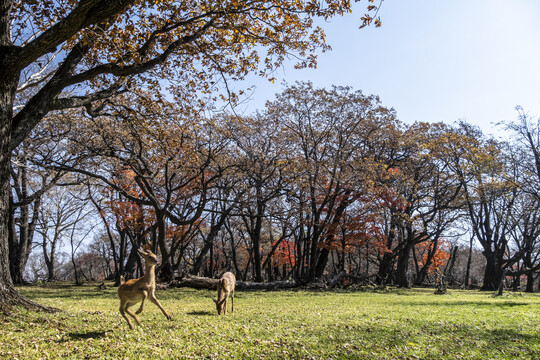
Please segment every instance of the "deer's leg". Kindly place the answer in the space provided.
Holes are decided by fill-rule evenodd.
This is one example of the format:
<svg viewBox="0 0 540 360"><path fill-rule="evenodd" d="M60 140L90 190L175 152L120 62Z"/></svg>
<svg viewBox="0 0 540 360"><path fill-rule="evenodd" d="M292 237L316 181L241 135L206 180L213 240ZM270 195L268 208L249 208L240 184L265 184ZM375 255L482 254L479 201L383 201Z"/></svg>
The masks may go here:
<svg viewBox="0 0 540 360"><path fill-rule="evenodd" d="M157 306L159 307L159 308L168 320L171 320L171 317L167 312L162 306L153 293L152 292L149 296L149 300Z"/></svg>
<svg viewBox="0 0 540 360"><path fill-rule="evenodd" d="M234 311L234 290L232 291L231 300L232 304L231 313L235 312Z"/></svg>
<svg viewBox="0 0 540 360"><path fill-rule="evenodd" d="M131 330L132 328L133 330L133 325L131 321L125 314L125 308L127 304L126 302L121 301L120 307L119 310L121 314L127 322Z"/></svg>
<svg viewBox="0 0 540 360"><path fill-rule="evenodd" d="M144 302L148 295L148 292L145 290L143 290L142 293L143 295L140 307L139 308L136 312L136 314L140 314L143 310Z"/></svg>
<svg viewBox="0 0 540 360"><path fill-rule="evenodd" d="M131 303L127 303L125 308L125 312L134 318L138 325L142 324L141 323L138 317L132 312L128 308L135 304Z"/></svg>
<svg viewBox="0 0 540 360"><path fill-rule="evenodd" d="M227 294L224 299L224 312L222 313L226 314L227 310L228 294Z"/></svg>

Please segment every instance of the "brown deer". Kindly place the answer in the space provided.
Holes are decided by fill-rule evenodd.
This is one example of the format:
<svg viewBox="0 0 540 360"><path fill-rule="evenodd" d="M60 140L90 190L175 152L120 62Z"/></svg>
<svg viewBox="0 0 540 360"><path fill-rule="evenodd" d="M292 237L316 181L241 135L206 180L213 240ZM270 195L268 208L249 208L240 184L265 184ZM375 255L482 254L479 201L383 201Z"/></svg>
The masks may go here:
<svg viewBox="0 0 540 360"><path fill-rule="evenodd" d="M145 245L142 250L138 250L139 254L145 259L145 272L144 276L138 279L133 279L125 281L123 277L121 277L121 284L118 289L118 295L120 299L120 312L128 323L130 329L133 329L133 325L129 318L124 313L130 314L140 326L140 321L138 317L129 310L131 306L141 302L140 308L136 312L136 314L140 314L143 310L144 302L146 298L158 306L168 320L171 320L171 316L165 310L157 299L154 294L156 285L155 278L155 267L158 262L155 254L150 251L150 245Z"/></svg>
<svg viewBox="0 0 540 360"><path fill-rule="evenodd" d="M217 289L217 293L218 299L212 299L216 305L216 308L219 315L226 314L227 301L230 294L232 303L231 313L234 312L234 294L236 282L236 279L234 274L230 272L225 272L221 277L218 283Z"/></svg>

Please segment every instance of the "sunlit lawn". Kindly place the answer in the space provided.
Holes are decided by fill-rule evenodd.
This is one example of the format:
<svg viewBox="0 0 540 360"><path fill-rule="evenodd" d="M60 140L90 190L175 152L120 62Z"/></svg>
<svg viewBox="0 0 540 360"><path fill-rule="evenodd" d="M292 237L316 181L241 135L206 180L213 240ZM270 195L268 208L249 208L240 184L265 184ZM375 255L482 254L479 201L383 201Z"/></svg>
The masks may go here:
<svg viewBox="0 0 540 360"><path fill-rule="evenodd" d="M210 297L214 292L202 290L182 289L157 290L157 297L174 318L168 322L156 306L147 301L140 317L143 324L131 332L119 312L116 288L110 287L103 291L92 285L77 287L65 284L18 288L24 295L40 303L57 307L63 311L53 314L28 312L17 309L10 318L0 317L0 358L145 359L199 358L341 359L540 359L540 294L508 294L502 297L493 297L492 293L452 290L446 295L434 295L432 289L342 292L285 291L263 292L236 292L235 313L218 317Z"/></svg>

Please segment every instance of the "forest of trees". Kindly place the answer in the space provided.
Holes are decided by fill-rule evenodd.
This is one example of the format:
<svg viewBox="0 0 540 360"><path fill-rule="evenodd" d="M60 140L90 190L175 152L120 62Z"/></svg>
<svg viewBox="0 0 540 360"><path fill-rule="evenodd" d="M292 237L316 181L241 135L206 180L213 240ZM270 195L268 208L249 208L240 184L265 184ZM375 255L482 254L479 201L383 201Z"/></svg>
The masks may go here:
<svg viewBox="0 0 540 360"><path fill-rule="evenodd" d="M150 242L161 260L158 275L164 282L186 274L214 277L225 270L235 271L238 279L259 282L287 279L302 284L331 280L341 273L344 280L405 287L444 281L458 285L481 285L483 289L495 289L508 277L516 288L523 281L526 291L535 291L540 263L538 228L540 200L539 124L520 108L517 121L503 126L509 135L506 141L493 139L465 122L401 124L393 110L382 106L378 99L347 87L317 88L310 83L298 83L283 90L264 108L251 115L237 115L234 109L244 92L233 92L228 85L253 73L270 79L287 57L298 58L297 68L316 66L315 52L328 50L323 30L313 24L315 18L327 19L351 11L350 1L193 1L61 0L31 1L0 0L0 283L0 309L11 304L31 305L12 286L28 281L66 279L83 280L139 276L141 265L135 249ZM367 2L362 26L380 23L373 0Z"/></svg>
<svg viewBox="0 0 540 360"><path fill-rule="evenodd" d="M299 83L286 89L263 109L250 117L222 113L212 117L186 117L176 104L144 93L122 95L104 103L99 113L92 116L73 110L47 117L12 155L12 238L12 281L69 279L77 281L139 276L140 262L136 249L151 242L161 258L159 276L164 282L186 274L214 277L230 269L243 281L293 280L303 285L321 279L328 282L345 271L344 281L403 286L434 284L442 279L453 285L496 289L504 276L509 286L522 286L527 291L534 291L540 265L540 238L537 233L540 217L538 137L540 128L520 109L518 121L505 125L511 136L507 142L494 140L463 121L454 125L399 122L393 110L383 107L377 98L343 86L320 90L309 83ZM31 248L35 249L30 268L25 269ZM63 262L58 257L61 244L64 250Z"/></svg>

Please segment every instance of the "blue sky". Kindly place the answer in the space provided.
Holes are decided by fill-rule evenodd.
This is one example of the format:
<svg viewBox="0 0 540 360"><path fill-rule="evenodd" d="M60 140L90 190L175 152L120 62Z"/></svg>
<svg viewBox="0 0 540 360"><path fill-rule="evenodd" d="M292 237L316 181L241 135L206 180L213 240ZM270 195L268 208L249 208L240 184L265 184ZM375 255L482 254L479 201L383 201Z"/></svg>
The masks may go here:
<svg viewBox="0 0 540 360"><path fill-rule="evenodd" d="M384 0L380 13L383 27L358 29L366 0L355 5L353 13L321 24L327 33L327 41L334 50L319 55L318 68L314 70L294 70L292 60L276 73L277 80L273 84L261 79L250 78L245 84L257 86L250 101L241 108L248 113L263 108L265 102L283 89L282 82L311 81L318 87L329 87L333 85L348 85L367 94L379 95L384 105L395 108L398 116L403 122L426 121L452 123L460 118L481 127L484 132L497 135L500 130L492 126L497 122L516 119L515 105L520 105L532 115L540 116L540 0L515 0L511 1L493 0Z"/></svg>

